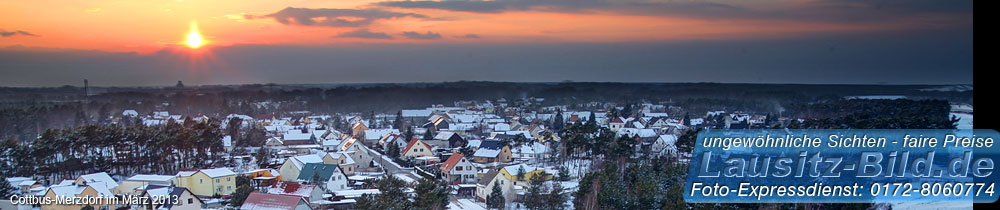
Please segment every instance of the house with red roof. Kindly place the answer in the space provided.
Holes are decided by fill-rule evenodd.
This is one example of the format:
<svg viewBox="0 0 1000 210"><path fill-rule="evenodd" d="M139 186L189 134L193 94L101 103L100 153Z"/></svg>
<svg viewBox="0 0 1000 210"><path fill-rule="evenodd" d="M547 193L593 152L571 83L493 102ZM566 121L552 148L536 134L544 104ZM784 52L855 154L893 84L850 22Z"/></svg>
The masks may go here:
<svg viewBox="0 0 1000 210"><path fill-rule="evenodd" d="M432 152L432 146L417 138L412 138L406 146L406 147L399 151L402 157L411 157L415 158L426 157L434 157L434 154Z"/></svg>
<svg viewBox="0 0 1000 210"><path fill-rule="evenodd" d="M322 189L316 185L308 184L302 184L291 182L277 182L272 185L268 187L262 189L261 192L269 194L286 195L291 195L298 196L304 198L308 202L319 201L323 199L322 194L324 193Z"/></svg>
<svg viewBox="0 0 1000 210"><path fill-rule="evenodd" d="M477 180L476 181L476 176L478 169L467 159L460 153L456 153L451 156L442 164L440 168L446 179L448 183L455 184L475 184Z"/></svg>
<svg viewBox="0 0 1000 210"><path fill-rule="evenodd" d="M253 192L246 199L240 208L240 210L313 210L311 208L303 197L292 195L286 195L268 194Z"/></svg>

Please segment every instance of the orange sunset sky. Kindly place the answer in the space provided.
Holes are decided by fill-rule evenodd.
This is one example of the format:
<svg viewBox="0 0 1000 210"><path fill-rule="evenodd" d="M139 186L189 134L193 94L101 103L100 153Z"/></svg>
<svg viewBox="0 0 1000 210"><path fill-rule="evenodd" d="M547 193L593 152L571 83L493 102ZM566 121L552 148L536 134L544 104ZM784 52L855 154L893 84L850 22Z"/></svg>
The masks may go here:
<svg viewBox="0 0 1000 210"><path fill-rule="evenodd" d="M803 0L721 1L596 1L582 0L580 5L572 5L574 1L512 1L496 10L482 11L451 9L445 4L437 8L421 8L390 5L385 1L355 0L322 1L310 0L272 1L220 0L150 0L146 1L104 0L71 0L0 1L0 30L28 32L32 35L11 36L0 40L0 44L55 48L92 49L111 51L149 52L183 43L190 21L196 21L211 46L246 44L312 45L366 42L408 43L441 42L616 42L775 38L827 32L848 32L949 27L971 21L971 14L947 11L923 11L898 5L883 6L851 1L844 2ZM367 17L349 14L325 14L319 9L339 9L404 14L391 17ZM358 30L387 35L391 38L363 38L338 35ZM404 32L441 34L437 39L416 39L399 36ZM291 14L287 17L273 17L285 8L293 8L316 14ZM326 25L321 22L339 20L365 22L356 24ZM297 17L313 20L314 24L296 22ZM898 12L904 15L880 14ZM666 7L658 12L656 7ZM655 6L634 5L641 3Z"/></svg>
<svg viewBox="0 0 1000 210"><path fill-rule="evenodd" d="M93 85L170 85L181 79L191 84L374 82L424 82L460 80L535 81L701 82L954 84L971 82L973 10L971 0L944 1L936 0L708 0L414 0L17 0L0 2L0 86L45 86L76 84L89 76ZM193 50L186 42L188 37L201 37L202 47ZM190 35L194 24L199 33Z"/></svg>

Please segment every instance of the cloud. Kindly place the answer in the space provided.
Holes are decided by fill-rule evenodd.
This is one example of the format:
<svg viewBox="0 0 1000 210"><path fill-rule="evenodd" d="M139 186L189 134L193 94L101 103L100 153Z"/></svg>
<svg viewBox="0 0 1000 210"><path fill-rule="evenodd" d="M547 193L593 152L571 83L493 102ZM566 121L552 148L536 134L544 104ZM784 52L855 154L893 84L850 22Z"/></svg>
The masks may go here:
<svg viewBox="0 0 1000 210"><path fill-rule="evenodd" d="M631 0L442 0L438 1L422 0L406 0L402 1L387 1L375 3L380 6L402 8L435 9L480 13L500 13L514 11L535 11L577 13L607 12L634 15L675 16L705 19L740 19L744 18L764 19L808 20L817 21L840 22L865 21L904 18L919 15L938 14L967 15L971 25L972 0L941 1L935 0L862 1L858 0L842 0L810 1L794 3L777 3L764 6L746 6L741 4L753 4L744 2L692 1L679 0L673 1Z"/></svg>
<svg viewBox="0 0 1000 210"><path fill-rule="evenodd" d="M631 0L521 0L450 0L434 1L418 0L416 1L407 0L403 1L388 1L375 3L378 5L390 7L408 8L440 9L445 10L484 13L499 13L511 11L545 11L568 12L579 12L587 10L616 10L631 9L647 7L662 7L662 9L671 8L679 11L694 10L699 11L716 10L720 12L729 12L739 8L727 4L698 1L685 2L681 1L657 2L653 1Z"/></svg>
<svg viewBox="0 0 1000 210"><path fill-rule="evenodd" d="M364 29L360 29L353 31L347 32L334 36L335 37L345 37L356 38L377 39L392 39L393 37L385 33L379 32L371 32L367 29L362 28Z"/></svg>
<svg viewBox="0 0 1000 210"><path fill-rule="evenodd" d="M460 36L455 36L455 38L462 38L471 39L475 39L482 38L478 35L476 34L468 34Z"/></svg>
<svg viewBox="0 0 1000 210"><path fill-rule="evenodd" d="M440 33L436 33L428 31L428 32L424 33L414 32L404 32L400 35L402 35L408 38L415 39L425 39L429 40L434 39L439 39L442 37Z"/></svg>
<svg viewBox="0 0 1000 210"><path fill-rule="evenodd" d="M12 31L0 30L0 37L9 37L17 35L24 36L31 36L35 37L40 36L26 31L20 30Z"/></svg>
<svg viewBox="0 0 1000 210"><path fill-rule="evenodd" d="M426 15L411 13L405 13L395 12L378 9L346 9L324 8L298 8L288 7L272 14L248 18L272 18L278 22L287 25L321 26L336 27L357 27L369 25L377 20L409 17L427 19Z"/></svg>

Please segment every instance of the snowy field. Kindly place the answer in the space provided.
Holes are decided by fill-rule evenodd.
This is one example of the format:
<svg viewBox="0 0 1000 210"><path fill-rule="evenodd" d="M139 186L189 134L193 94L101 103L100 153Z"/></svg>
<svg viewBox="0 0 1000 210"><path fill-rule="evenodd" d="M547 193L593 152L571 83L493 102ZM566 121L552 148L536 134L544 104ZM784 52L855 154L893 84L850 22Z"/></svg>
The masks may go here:
<svg viewBox="0 0 1000 210"><path fill-rule="evenodd" d="M973 127L973 116L972 114L960 113L951 113L951 116L960 118L957 127L959 129L972 129Z"/></svg>

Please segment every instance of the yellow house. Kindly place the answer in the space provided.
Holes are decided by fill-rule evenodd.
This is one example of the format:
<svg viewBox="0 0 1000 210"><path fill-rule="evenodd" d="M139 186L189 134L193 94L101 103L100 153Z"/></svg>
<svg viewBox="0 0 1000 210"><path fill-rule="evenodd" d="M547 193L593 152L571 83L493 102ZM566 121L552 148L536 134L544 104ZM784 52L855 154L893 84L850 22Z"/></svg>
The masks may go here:
<svg viewBox="0 0 1000 210"><path fill-rule="evenodd" d="M110 197L114 196L111 191L103 186L103 184L99 184L95 185L71 185L51 186L46 192L44 196L53 200L56 200L62 198L89 198ZM56 204L54 203L49 205L41 205L41 210L78 210L88 205L78 204ZM94 200L97 202L92 202L88 199L87 203L96 203L96 205L89 205L98 210L109 210L115 207L111 204L105 203L99 200Z"/></svg>
<svg viewBox="0 0 1000 210"><path fill-rule="evenodd" d="M177 174L177 178L180 187L184 187L188 189L197 196L208 197L219 195L227 195L231 194L235 191L236 187L235 185L236 173L227 168L217 168L215 169L203 169L195 171L183 171Z"/></svg>
<svg viewBox="0 0 1000 210"><path fill-rule="evenodd" d="M365 131L369 129L362 121L364 120L357 120L353 126L352 124L352 136L356 138L364 138L364 135Z"/></svg>
<svg viewBox="0 0 1000 210"><path fill-rule="evenodd" d="M355 174L356 164L353 158L347 154L349 152L338 152L336 153L327 153L323 157L323 164L337 164L341 169L347 176L352 176Z"/></svg>
<svg viewBox="0 0 1000 210"><path fill-rule="evenodd" d="M504 176L507 180L511 180L514 185L520 186L527 187L530 183L531 178L535 176L543 176L544 180L548 180L554 177L550 174L546 173L545 169L524 164L518 164L504 167L500 169L499 174ZM518 179L518 175L522 168L524 172L523 179Z"/></svg>

